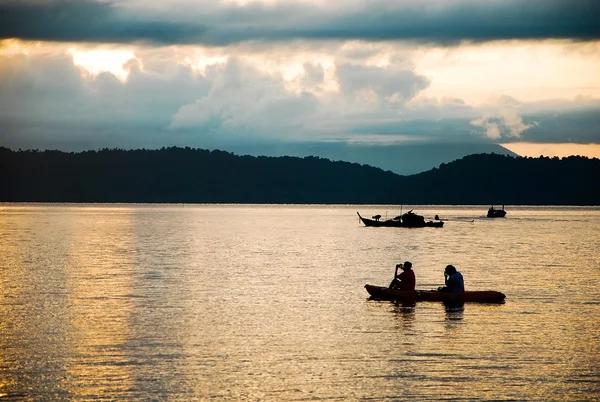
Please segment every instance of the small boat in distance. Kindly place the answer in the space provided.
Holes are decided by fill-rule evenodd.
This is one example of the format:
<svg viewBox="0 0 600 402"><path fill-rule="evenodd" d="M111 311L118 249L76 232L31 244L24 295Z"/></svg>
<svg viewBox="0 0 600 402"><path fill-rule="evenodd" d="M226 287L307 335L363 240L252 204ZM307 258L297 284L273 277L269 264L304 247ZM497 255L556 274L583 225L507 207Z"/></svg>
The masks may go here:
<svg viewBox="0 0 600 402"><path fill-rule="evenodd" d="M502 209L495 209L493 205L488 209L487 216L489 218L496 218L505 217L506 215L506 211L504 210L504 206L503 204Z"/></svg>
<svg viewBox="0 0 600 402"><path fill-rule="evenodd" d="M444 221L425 221L424 217L416 214L411 211L412 210L402 215L394 217L395 218L384 220L380 220L381 216L377 214L370 219L362 217L358 211L357 214L361 222L368 227L404 227L409 228L432 227L440 228L444 226Z"/></svg>
<svg viewBox="0 0 600 402"><path fill-rule="evenodd" d="M391 288L366 284L365 287L372 299L383 300L410 301L436 301L458 303L468 302L489 303L503 303L506 296L501 292L489 290L483 291L447 292L442 292L434 290L418 290L412 291L389 289Z"/></svg>

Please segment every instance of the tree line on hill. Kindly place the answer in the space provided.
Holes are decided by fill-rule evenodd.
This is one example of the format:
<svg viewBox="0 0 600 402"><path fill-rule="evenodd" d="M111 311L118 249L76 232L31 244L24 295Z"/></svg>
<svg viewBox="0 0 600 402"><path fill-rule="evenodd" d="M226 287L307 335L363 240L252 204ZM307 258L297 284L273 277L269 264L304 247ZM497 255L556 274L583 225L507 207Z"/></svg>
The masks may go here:
<svg viewBox="0 0 600 402"><path fill-rule="evenodd" d="M108 149L75 153L71 152L26 150L14 151L0 146L0 201L13 202L231 203L354 204L431 204L468 205L491 204L550 205L600 205L600 159L573 156L566 158L525 158L494 154L471 155L416 175L402 176L370 166L313 157L267 157L239 156L225 151L173 147L156 150L132 150Z"/></svg>

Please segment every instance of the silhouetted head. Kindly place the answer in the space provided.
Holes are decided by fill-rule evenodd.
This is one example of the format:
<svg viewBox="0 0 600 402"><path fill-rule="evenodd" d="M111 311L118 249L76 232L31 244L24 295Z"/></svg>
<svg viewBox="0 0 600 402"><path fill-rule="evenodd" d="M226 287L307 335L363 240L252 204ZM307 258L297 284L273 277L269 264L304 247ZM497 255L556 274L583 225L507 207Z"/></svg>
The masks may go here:
<svg viewBox="0 0 600 402"><path fill-rule="evenodd" d="M457 272L456 268L452 265L447 265L445 269L445 274L450 275L451 275Z"/></svg>
<svg viewBox="0 0 600 402"><path fill-rule="evenodd" d="M405 270L412 269L412 263L409 261L405 261L405 263L404 263L402 268Z"/></svg>

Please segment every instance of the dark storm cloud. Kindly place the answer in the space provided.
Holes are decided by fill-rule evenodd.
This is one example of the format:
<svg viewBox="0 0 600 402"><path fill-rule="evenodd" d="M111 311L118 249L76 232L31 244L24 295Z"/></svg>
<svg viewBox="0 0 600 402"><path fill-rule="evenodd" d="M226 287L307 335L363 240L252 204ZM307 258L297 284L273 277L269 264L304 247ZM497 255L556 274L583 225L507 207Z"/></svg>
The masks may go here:
<svg viewBox="0 0 600 402"><path fill-rule="evenodd" d="M463 41L478 42L515 39L566 39L582 41L600 39L600 0L492 0L488 1L456 0L440 1L424 0L416 2L400 1L341 2L334 6L320 7L304 4L229 6L208 2L199 9L191 3L189 10L180 7L174 10L154 11L126 3L102 3L90 1L71 1L61 0L45 2L10 2L0 5L0 38L17 38L27 40L75 41L127 43L141 41L169 44L188 44L225 45L249 40L276 41L301 39L386 41L391 40L412 40L449 45Z"/></svg>
<svg viewBox="0 0 600 402"><path fill-rule="evenodd" d="M598 129L600 126L600 108L588 108L580 110L572 110L551 114L544 114L540 113L535 115L529 116L524 120L527 122L535 122L536 124L524 132L522 140L527 142L538 143L575 143L586 144L590 143L597 144L600 140L600 135Z"/></svg>
<svg viewBox="0 0 600 402"><path fill-rule="evenodd" d="M65 42L126 43L141 41L157 42L167 44L181 42L182 38L191 37L199 38L205 29L199 24L193 26L167 21L144 19L118 9L107 3L99 3L91 1L66 1L60 0L45 2L11 2L0 5L0 39L14 38L26 40L35 40Z"/></svg>

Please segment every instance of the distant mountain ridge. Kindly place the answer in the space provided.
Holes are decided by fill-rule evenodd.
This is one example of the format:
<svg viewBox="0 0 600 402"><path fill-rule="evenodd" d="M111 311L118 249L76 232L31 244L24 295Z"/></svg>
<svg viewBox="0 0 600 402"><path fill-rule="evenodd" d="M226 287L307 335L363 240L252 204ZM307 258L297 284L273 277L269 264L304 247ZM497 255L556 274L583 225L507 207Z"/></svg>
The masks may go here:
<svg viewBox="0 0 600 402"><path fill-rule="evenodd" d="M288 143L268 144L242 145L235 146L229 145L225 148L221 148L239 155L268 156L295 156L299 157L314 156L336 161L343 161L369 165L393 172L400 175L409 175L424 172L436 167L443 163L448 163L468 155L474 154L491 153L514 156L518 155L497 144L434 143L427 144L378 145L331 143Z"/></svg>
<svg viewBox="0 0 600 402"><path fill-rule="evenodd" d="M0 202L95 202L156 203L253 203L342 204L443 204L600 205L600 160L582 157L556 158L525 158L494 154L480 154L470 155L425 172L409 176L402 176L370 166L346 162L335 162L318 157L290 157L240 156L227 152L175 147L158 150L130 150L108 149L75 153L56 151L14 151L0 146Z"/></svg>

